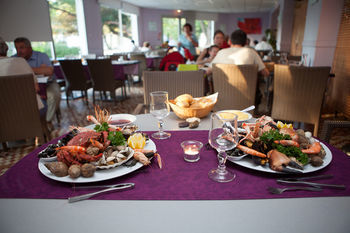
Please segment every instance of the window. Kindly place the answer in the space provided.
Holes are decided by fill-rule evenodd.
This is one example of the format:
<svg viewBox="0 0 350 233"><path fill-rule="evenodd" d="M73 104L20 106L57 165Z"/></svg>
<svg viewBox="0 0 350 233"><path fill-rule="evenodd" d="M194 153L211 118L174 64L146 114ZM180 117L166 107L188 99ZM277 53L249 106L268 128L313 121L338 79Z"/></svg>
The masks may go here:
<svg viewBox="0 0 350 233"><path fill-rule="evenodd" d="M76 13L75 0L48 0L49 5L50 9L50 15L53 40L57 59L58 58L71 57L75 57L80 55L80 43L77 25L77 18ZM52 50L50 47L51 45L40 42L41 43L33 43L33 49L44 52L50 56L50 53L53 58Z"/></svg>
<svg viewBox="0 0 350 233"><path fill-rule="evenodd" d="M182 28L185 23L186 23L186 19L184 18L179 18L163 17L162 20L163 38L163 42L169 41L168 42L168 44L171 46L177 46L178 41L180 33L182 32Z"/></svg>
<svg viewBox="0 0 350 233"><path fill-rule="evenodd" d="M210 20L195 20L195 33L198 37L198 46L201 50L204 48L208 47L213 44L214 25L214 21Z"/></svg>
<svg viewBox="0 0 350 233"><path fill-rule="evenodd" d="M136 45L138 44L137 20L137 16L133 14L124 13L120 10L115 9L111 8L101 5L100 10L103 28L102 30L103 34L103 47L105 55L110 55L114 53L131 51L133 47L131 40L134 40ZM121 27L119 26L121 21Z"/></svg>

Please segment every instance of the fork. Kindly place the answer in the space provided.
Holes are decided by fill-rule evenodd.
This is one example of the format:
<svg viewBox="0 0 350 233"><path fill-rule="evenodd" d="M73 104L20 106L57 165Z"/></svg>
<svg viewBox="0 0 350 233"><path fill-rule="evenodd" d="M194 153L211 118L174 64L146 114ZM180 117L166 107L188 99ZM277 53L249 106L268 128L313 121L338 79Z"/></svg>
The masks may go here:
<svg viewBox="0 0 350 233"><path fill-rule="evenodd" d="M297 190L316 191L322 191L322 188L316 187L294 187L282 188L268 187L268 191L273 194L281 194L286 191Z"/></svg>

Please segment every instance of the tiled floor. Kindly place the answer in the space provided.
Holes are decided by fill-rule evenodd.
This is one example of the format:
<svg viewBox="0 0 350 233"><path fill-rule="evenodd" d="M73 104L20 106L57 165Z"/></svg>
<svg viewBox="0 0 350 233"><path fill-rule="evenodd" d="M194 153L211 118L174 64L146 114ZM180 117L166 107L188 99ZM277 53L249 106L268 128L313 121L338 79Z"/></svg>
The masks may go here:
<svg viewBox="0 0 350 233"><path fill-rule="evenodd" d="M69 126L73 125L78 126L85 126L91 124L86 120L86 116L90 114L94 115L94 108L92 104L92 91L90 90L88 94L89 96L89 105L85 104L82 99L69 100L69 107L66 103L66 100L62 100L60 105L61 111L61 122L59 125L56 120L53 123L55 129L51 132L51 137L55 138L69 131ZM143 92L141 84L140 83L132 85L130 92L128 88L128 98L124 100L121 100L116 103L113 101L108 102L104 101L96 101L97 105L108 110L113 114L122 113L132 113L138 103L143 103ZM33 140L21 141L17 143L10 143L9 145L10 149L6 152L0 149L0 176L9 168L22 158L35 149ZM334 130L330 142L334 146L340 149L345 145L350 143L350 130ZM268 113L268 109L266 103L266 98L263 96L261 103L257 108L257 116ZM120 89L116 93L120 95ZM260 90L264 90L263 85Z"/></svg>

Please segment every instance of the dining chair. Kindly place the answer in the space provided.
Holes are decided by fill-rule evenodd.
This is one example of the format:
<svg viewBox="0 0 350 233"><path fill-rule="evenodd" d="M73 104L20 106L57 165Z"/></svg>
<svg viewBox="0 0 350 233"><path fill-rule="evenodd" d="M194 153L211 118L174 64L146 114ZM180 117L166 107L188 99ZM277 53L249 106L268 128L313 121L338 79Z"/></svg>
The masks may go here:
<svg viewBox="0 0 350 233"><path fill-rule="evenodd" d="M100 96L102 100L101 90L102 91L104 92L109 91L111 95L111 96L114 100L116 103L116 89L120 87L121 89L121 95L125 97L126 97L125 82L125 80L116 80L114 76L113 69L113 67L110 59L87 59L88 66L90 74L92 79L93 95L93 105L95 102L95 91L100 91Z"/></svg>
<svg viewBox="0 0 350 233"><path fill-rule="evenodd" d="M73 96L72 91L77 91L75 90L81 91L85 100L86 104L88 104L88 97L87 90L91 88L92 86L92 82L86 77L84 69L81 61L80 59L78 60L61 60L59 61L61 66L66 83L66 89L65 87L67 105L69 106L69 96Z"/></svg>
<svg viewBox="0 0 350 233"><path fill-rule="evenodd" d="M258 69L257 65L245 65L223 64L213 64L213 72L212 76L213 84L213 88L214 92L218 92L219 94L218 100L214 108L216 110L234 109L237 110L243 109L249 106L254 105L257 86L258 76Z"/></svg>
<svg viewBox="0 0 350 233"><path fill-rule="evenodd" d="M143 71L147 70L147 62L146 58L144 54L131 54L130 56L130 60L136 60L140 61L139 66L138 64L139 70L139 76L138 74L140 81L142 76Z"/></svg>
<svg viewBox="0 0 350 233"><path fill-rule="evenodd" d="M274 70L274 92L271 116L275 119L290 121L309 123L314 125L314 136L317 136L321 108L330 70L330 67L307 67L282 65L276 64Z"/></svg>
<svg viewBox="0 0 350 233"><path fill-rule="evenodd" d="M34 87L34 82L33 73L28 74L5 76L0 76L0 109L2 109L0 116L0 140L2 143L5 150L6 148L6 142L30 138L39 137L43 138L45 142L50 139L50 137L46 124L45 116L41 119L38 107L35 88Z"/></svg>
<svg viewBox="0 0 350 233"><path fill-rule="evenodd" d="M143 107L147 107L150 102L150 93L156 91L168 91L168 99L175 99L178 95L185 94L185 93L190 94L194 97L200 97L204 95L204 71L180 71L176 72L164 71L145 71L143 74L144 98L144 103L137 106L134 113L140 113Z"/></svg>

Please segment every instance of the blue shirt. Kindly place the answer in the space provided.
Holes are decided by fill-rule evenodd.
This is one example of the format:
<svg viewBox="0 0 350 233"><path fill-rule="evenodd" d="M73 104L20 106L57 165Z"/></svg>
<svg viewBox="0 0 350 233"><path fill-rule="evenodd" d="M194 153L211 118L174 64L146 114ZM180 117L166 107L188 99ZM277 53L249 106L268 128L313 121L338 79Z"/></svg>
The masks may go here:
<svg viewBox="0 0 350 233"><path fill-rule="evenodd" d="M52 64L47 54L40 52L36 51L32 51L32 53L31 57L27 60L26 60L30 67L35 68L39 67L43 64L47 65L48 66L52 67ZM51 80L55 80L56 78L55 74L53 74L50 79ZM16 54L11 57L18 57L18 55Z"/></svg>
<svg viewBox="0 0 350 233"><path fill-rule="evenodd" d="M192 42L188 40L184 34L181 34L179 38L179 41L182 45L184 47L187 49L189 49L190 53L194 56L196 55L196 50ZM198 43L197 37L193 34L191 36L193 40L197 43ZM184 56L185 56L183 48L181 46L180 51L180 53Z"/></svg>
<svg viewBox="0 0 350 233"><path fill-rule="evenodd" d="M28 60L26 60L31 67L34 68L39 67L43 64L53 67L52 66L51 62L48 56L44 53L38 52L39 51L34 51L33 50L32 55ZM18 55L16 54L12 57L18 57Z"/></svg>

